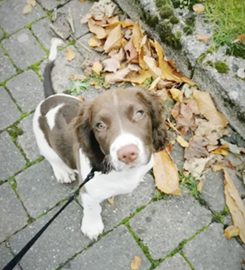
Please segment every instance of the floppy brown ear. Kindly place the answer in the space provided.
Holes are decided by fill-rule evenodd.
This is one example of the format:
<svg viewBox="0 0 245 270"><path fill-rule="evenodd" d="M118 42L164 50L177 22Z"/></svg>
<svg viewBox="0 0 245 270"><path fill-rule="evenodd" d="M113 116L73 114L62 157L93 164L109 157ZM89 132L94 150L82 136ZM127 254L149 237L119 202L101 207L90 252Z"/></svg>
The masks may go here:
<svg viewBox="0 0 245 270"><path fill-rule="evenodd" d="M99 171L106 172L108 171L108 165L107 165L105 156L102 152L98 143L94 135L90 122L91 116L90 107L88 106L83 106L78 117L76 118L74 122L75 132L78 142L84 153L86 154L90 161L91 166L95 169Z"/></svg>
<svg viewBox="0 0 245 270"><path fill-rule="evenodd" d="M147 105L150 109L151 116L152 122L152 134L154 151L156 152L160 151L164 149L167 143L167 130L164 117L163 115L163 111L164 109L161 101L159 97L154 94L144 91L143 94L145 98L147 101Z"/></svg>

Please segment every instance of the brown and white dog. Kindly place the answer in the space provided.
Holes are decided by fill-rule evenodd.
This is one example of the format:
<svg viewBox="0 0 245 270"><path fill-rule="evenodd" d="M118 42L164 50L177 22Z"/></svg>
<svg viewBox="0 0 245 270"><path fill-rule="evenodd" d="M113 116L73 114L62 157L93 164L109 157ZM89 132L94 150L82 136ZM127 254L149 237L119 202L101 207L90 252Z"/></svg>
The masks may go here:
<svg viewBox="0 0 245 270"><path fill-rule="evenodd" d="M76 163L77 149L79 144L79 159L82 177L85 178L93 166L97 171L93 179L85 185L85 189L81 194L83 209L82 232L91 239L96 239L103 230L104 226L101 216L101 209L100 202L112 196L132 192L142 180L144 175L151 169L153 164L152 153L163 149L166 139L166 130L162 116L162 105L157 97L145 91L137 89L117 89L105 92L89 102L83 101L79 98L63 94L54 94L51 81L51 73L56 55L57 43L54 42L51 47L49 62L45 69L44 89L47 98L38 105L34 113L33 124L34 133L41 153L49 162L59 183L70 183L76 179L77 167Z"/></svg>

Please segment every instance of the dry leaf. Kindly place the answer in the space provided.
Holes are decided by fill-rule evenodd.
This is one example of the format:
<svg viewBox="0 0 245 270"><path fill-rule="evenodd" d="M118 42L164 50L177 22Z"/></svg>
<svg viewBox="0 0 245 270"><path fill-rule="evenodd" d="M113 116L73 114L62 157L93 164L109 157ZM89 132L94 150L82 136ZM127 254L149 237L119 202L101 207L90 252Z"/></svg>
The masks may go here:
<svg viewBox="0 0 245 270"><path fill-rule="evenodd" d="M32 5L28 4L26 4L23 9L22 12L22 14L26 15L27 14L31 13L33 8Z"/></svg>
<svg viewBox="0 0 245 270"><path fill-rule="evenodd" d="M96 74L100 75L101 72L103 68L102 64L98 61L94 62L94 63L92 67L92 72L93 70Z"/></svg>
<svg viewBox="0 0 245 270"><path fill-rule="evenodd" d="M181 195L181 191L179 187L179 181L178 170L175 164L165 149L162 151L154 154L154 162L153 171L156 185L159 190L167 194L177 195Z"/></svg>
<svg viewBox="0 0 245 270"><path fill-rule="evenodd" d="M106 71L115 73L119 68L120 70L120 61L116 58L112 57L114 58L109 58L102 61L102 62L104 66L104 71Z"/></svg>
<svg viewBox="0 0 245 270"><path fill-rule="evenodd" d="M128 75L127 76L125 79L125 81L137 84L142 84L148 79L152 77L151 72L149 71L141 70L138 72L132 72Z"/></svg>
<svg viewBox="0 0 245 270"><path fill-rule="evenodd" d="M138 23L136 23L133 28L132 37L132 42L134 46L134 47L138 53L140 52L141 48L141 42L143 38L143 34L141 29Z"/></svg>
<svg viewBox="0 0 245 270"><path fill-rule="evenodd" d="M239 235L244 244L245 242L245 207L243 202L239 195L239 194L233 182L226 169L224 169L224 188L226 203L232 216L233 224L239 228Z"/></svg>
<svg viewBox="0 0 245 270"><path fill-rule="evenodd" d="M210 152L213 153L211 154L226 156L228 155L228 145L223 145L219 147L218 147Z"/></svg>
<svg viewBox="0 0 245 270"><path fill-rule="evenodd" d="M96 36L96 38L101 39L102 39L106 38L107 34L104 28L100 26L96 25L95 21L91 19L89 19L88 22L88 27L90 31L91 32L95 34Z"/></svg>
<svg viewBox="0 0 245 270"><path fill-rule="evenodd" d="M202 14L204 12L205 8L203 4L194 4L196 5L192 5L194 6L192 7L194 12L198 14Z"/></svg>
<svg viewBox="0 0 245 270"><path fill-rule="evenodd" d="M106 74L105 76L105 80L107 83L111 83L111 84L116 82L120 82L124 81L126 76L132 71L138 71L138 68L134 65L128 65L128 66L112 74Z"/></svg>
<svg viewBox="0 0 245 270"><path fill-rule="evenodd" d="M204 115L206 119L218 126L223 127L223 128L227 126L228 122L224 115L216 110L216 108L213 102L209 93L201 91L195 90L193 92L193 97L196 102L199 109L200 113Z"/></svg>
<svg viewBox="0 0 245 270"><path fill-rule="evenodd" d="M202 180L200 180L197 185L197 190L200 192L202 192L204 185L204 181Z"/></svg>
<svg viewBox="0 0 245 270"><path fill-rule="evenodd" d="M184 169L191 173L191 175L198 179L201 179L201 176L205 168L205 167L209 160L210 161L212 157L208 157L206 158L202 158L198 159L196 158L185 161L184 165Z"/></svg>
<svg viewBox="0 0 245 270"><path fill-rule="evenodd" d="M156 60L152 57L148 56L144 56L143 59L146 64L151 71L153 76L155 77L159 77L160 76L161 78L162 74L161 69L158 67L157 66Z"/></svg>
<svg viewBox="0 0 245 270"><path fill-rule="evenodd" d="M134 256L133 260L131 262L131 270L139 270L141 265L142 261L141 257L137 256Z"/></svg>
<svg viewBox="0 0 245 270"><path fill-rule="evenodd" d="M238 227L233 225L231 225L227 227L224 231L224 236L229 240L234 237L238 236L240 232L240 231Z"/></svg>
<svg viewBox="0 0 245 270"><path fill-rule="evenodd" d="M97 38L94 36L90 38L88 42L88 45L91 47L100 47L102 44L101 40Z"/></svg>
<svg viewBox="0 0 245 270"><path fill-rule="evenodd" d="M120 47L121 43L122 35L121 30L121 26L119 25L112 30L111 31L108 36L104 45L104 51L107 52L108 52L113 49L116 48Z"/></svg>
<svg viewBox="0 0 245 270"><path fill-rule="evenodd" d="M126 45L124 46L124 50L126 55L127 61L130 63L138 63L138 54L133 44L133 39L130 39Z"/></svg>
<svg viewBox="0 0 245 270"><path fill-rule="evenodd" d="M179 144L183 147L185 147L183 148L189 147L189 143L181 136L178 135L176 139Z"/></svg>
<svg viewBox="0 0 245 270"><path fill-rule="evenodd" d="M196 34L196 38L197 40L206 44L209 43L210 39L210 36L202 34L198 34L197 36Z"/></svg>
<svg viewBox="0 0 245 270"><path fill-rule="evenodd" d="M245 34L242 34L238 36L233 42L235 43L239 43L245 45Z"/></svg>
<svg viewBox="0 0 245 270"><path fill-rule="evenodd" d="M115 197L114 196L107 199L107 200L110 205L114 205L114 201Z"/></svg>
<svg viewBox="0 0 245 270"><path fill-rule="evenodd" d="M68 47L65 51L64 53L66 61L67 60L68 61L72 61L75 57L75 53L72 49Z"/></svg>
<svg viewBox="0 0 245 270"><path fill-rule="evenodd" d="M183 100L183 92L176 88L171 88L170 91L172 98L176 101L181 103Z"/></svg>
<svg viewBox="0 0 245 270"><path fill-rule="evenodd" d="M189 146L185 151L184 155L185 159L190 160L194 158L204 158L208 156L209 154L206 148L206 147L208 144L208 142L206 138L198 135L194 135L191 139L189 143Z"/></svg>

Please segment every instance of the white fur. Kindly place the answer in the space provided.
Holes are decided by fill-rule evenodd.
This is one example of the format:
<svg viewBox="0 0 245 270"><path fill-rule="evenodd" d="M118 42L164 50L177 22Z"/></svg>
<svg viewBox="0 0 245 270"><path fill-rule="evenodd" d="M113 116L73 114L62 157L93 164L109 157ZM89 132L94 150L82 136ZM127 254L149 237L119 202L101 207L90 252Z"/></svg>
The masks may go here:
<svg viewBox="0 0 245 270"><path fill-rule="evenodd" d="M123 147L131 144L135 145L138 149L139 151L137 160L134 163L134 165L145 164L147 159L142 140L139 139L139 138L132 134L128 133L121 133L113 142L111 145L110 150L111 161L113 165L116 170L123 170L128 168L128 165L127 165L118 159L118 155L117 152Z"/></svg>
<svg viewBox="0 0 245 270"><path fill-rule="evenodd" d="M151 160L145 165L130 169L121 171L116 171L114 170L107 174L102 174L98 172L95 173L95 177L91 180L85 186L86 192L81 193L81 198L84 210L84 214L81 228L82 232L86 235L91 239L96 239L100 233L102 233L104 227L103 222L101 216L101 208L100 203L106 199L116 195L129 193L133 191L138 185L142 180L144 175L152 168L153 164L153 157L151 157ZM90 169L89 161L85 155L80 150L81 169L81 173L84 180L91 168Z"/></svg>
<svg viewBox="0 0 245 270"><path fill-rule="evenodd" d="M63 40L62 40L58 38L52 38L51 40L51 44L49 56L49 61L54 61L56 59L57 53L57 47L58 47L64 44Z"/></svg>
<svg viewBox="0 0 245 270"><path fill-rule="evenodd" d="M52 167L56 178L58 182L63 183L70 183L75 180L75 170L69 168L57 154L49 145L45 138L44 134L39 125L39 121L38 120L41 114L40 109L42 102L41 102L36 109L33 118L33 129L36 139L40 152L41 156L42 155L48 160Z"/></svg>
<svg viewBox="0 0 245 270"><path fill-rule="evenodd" d="M64 104L61 104L57 106L52 109L46 114L47 122L49 126L50 129L52 130L55 125L55 122L56 116L60 108L64 106Z"/></svg>

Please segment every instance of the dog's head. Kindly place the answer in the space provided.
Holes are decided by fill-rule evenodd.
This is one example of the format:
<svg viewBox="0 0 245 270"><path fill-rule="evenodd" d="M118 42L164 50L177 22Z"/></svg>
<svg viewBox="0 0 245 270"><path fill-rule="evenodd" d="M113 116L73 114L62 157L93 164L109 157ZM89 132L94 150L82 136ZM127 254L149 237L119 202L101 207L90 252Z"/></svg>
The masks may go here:
<svg viewBox="0 0 245 270"><path fill-rule="evenodd" d="M90 160L92 166L97 169L105 173L110 171L112 168L118 171L140 166L146 164L150 159L152 152L159 151L164 148L166 140L166 129L162 115L163 109L162 105L158 97L142 90L132 88L130 89L119 89L108 91L94 99L93 101L83 106L80 113L75 122L76 134L79 142L83 150Z"/></svg>

